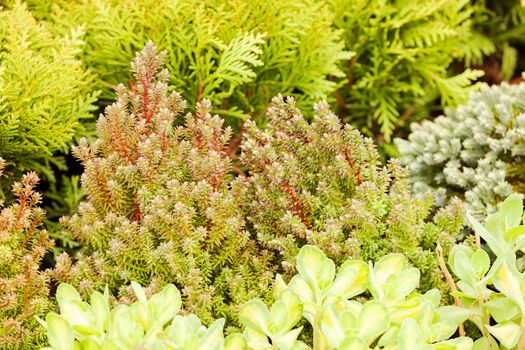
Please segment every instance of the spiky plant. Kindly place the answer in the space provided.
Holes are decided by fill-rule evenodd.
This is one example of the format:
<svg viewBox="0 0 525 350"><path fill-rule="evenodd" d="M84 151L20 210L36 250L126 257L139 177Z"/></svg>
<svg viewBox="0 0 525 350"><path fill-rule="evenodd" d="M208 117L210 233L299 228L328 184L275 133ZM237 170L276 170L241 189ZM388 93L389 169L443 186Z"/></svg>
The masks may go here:
<svg viewBox="0 0 525 350"><path fill-rule="evenodd" d="M13 184L12 191L16 199L16 203L8 204L0 203L0 349L4 350L21 349L33 349L37 346L45 343L45 331L36 321L35 316L43 316L49 310L52 303L49 297L49 275L39 270L41 261L46 253L51 247L52 243L45 230L40 229L44 213L42 209L38 207L41 197L34 189L40 179L33 171L23 176L22 180ZM5 164L4 160L0 157L0 177L2 176Z"/></svg>
<svg viewBox="0 0 525 350"><path fill-rule="evenodd" d="M247 194L242 178L232 180L230 160L224 151L231 134L230 128L222 128L223 120L210 114L211 104L207 99L197 103L194 114L186 114L182 127L173 127L174 121L185 107L185 103L177 92L168 93L168 71L161 69L167 56L165 52L156 55L156 48L151 42L138 54L130 67L136 81L129 90L122 85L118 85L116 102L107 108L97 123L98 140L90 145L85 138L73 152L83 165L82 186L87 195L87 201L81 204L77 215L62 220L66 236L74 238L84 245L84 250L75 257L76 261L73 265L69 256L63 255L58 259L55 278L76 285L84 294L108 284L112 292L125 296L130 292L124 286L131 280L150 286L152 291L167 283L174 283L180 286L188 311L194 312L207 322L219 316L231 319L235 307L255 295L266 295L273 276L269 253L259 249L247 230L243 211L239 204Z"/></svg>
<svg viewBox="0 0 525 350"><path fill-rule="evenodd" d="M399 252L406 254L410 261L423 272L422 288L433 286L444 286L434 251L437 241L448 251L462 225L460 210L457 204L439 212L432 220L429 215L433 202L431 197L415 198L411 195L406 170L394 160L385 167L380 165L378 153L371 139L365 138L350 125L343 125L325 102L314 105L315 115L311 124L304 118L293 99L278 97L273 100L268 116L268 123L265 129L258 128L254 122L247 122L241 159L250 171L249 221L253 226L259 240L265 246L279 252L285 268L294 266L294 257L304 244L315 244L338 262L349 257L375 261L386 253Z"/></svg>

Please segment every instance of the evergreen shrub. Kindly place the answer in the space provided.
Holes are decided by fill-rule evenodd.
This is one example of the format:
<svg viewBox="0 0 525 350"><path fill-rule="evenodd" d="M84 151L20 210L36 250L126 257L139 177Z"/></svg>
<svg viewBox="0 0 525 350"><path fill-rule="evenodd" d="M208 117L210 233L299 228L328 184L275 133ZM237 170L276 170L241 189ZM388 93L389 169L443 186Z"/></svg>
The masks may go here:
<svg viewBox="0 0 525 350"><path fill-rule="evenodd" d="M339 64L350 57L340 37L340 31L331 27L333 15L327 4L313 0L258 0L250 1L228 0L184 1L156 0L74 0L70 1L58 1L48 19L59 32L67 30L75 23L84 23L86 27L86 46L82 56L85 65L95 72L105 100L112 100L115 85L133 78L129 75L128 64L135 52L141 50L148 40L152 40L159 48L167 52L166 66L170 73L172 87L180 92L191 108L204 97L209 98L215 107L213 111L225 117L230 125L240 127L243 119L264 117L266 108L272 97L279 93L296 95L299 100L304 102L328 97L335 88L338 80L343 76Z"/></svg>
<svg viewBox="0 0 525 350"><path fill-rule="evenodd" d="M33 172L28 172L20 181L13 184L12 191L15 199L14 203L0 203L0 349L4 350L21 349L32 349L45 344L45 331L37 322L34 316L43 316L47 312L52 309L53 303L49 296L49 274L40 271L40 265L43 258L53 244L46 231L41 229L44 212L38 206L42 197L34 190L40 178ZM5 168L5 161L0 157L0 176Z"/></svg>
<svg viewBox="0 0 525 350"><path fill-rule="evenodd" d="M441 204L456 196L465 200L468 209L479 219L496 210L498 206L513 191L525 193L525 179L523 174L525 155L525 84L513 85L504 83L500 86L484 87L478 92L472 94L468 102L454 110L448 110L445 115L437 118L433 121L424 121L418 124L412 124L412 131L407 140L397 139L396 143L399 149L401 162L408 167L414 192L418 193L433 192Z"/></svg>
<svg viewBox="0 0 525 350"><path fill-rule="evenodd" d="M45 175L51 174L50 164L53 160L52 156L58 151L65 151L75 135L83 129L82 121L91 117L97 95L93 90L93 76L82 67L82 62L76 57L83 49L83 29L79 27L71 28L63 35L57 35L52 32L47 24L35 20L23 4L18 2L10 9L0 11L0 153L10 166L8 175L27 169L37 170ZM4 180L4 190L7 195L10 183Z"/></svg>

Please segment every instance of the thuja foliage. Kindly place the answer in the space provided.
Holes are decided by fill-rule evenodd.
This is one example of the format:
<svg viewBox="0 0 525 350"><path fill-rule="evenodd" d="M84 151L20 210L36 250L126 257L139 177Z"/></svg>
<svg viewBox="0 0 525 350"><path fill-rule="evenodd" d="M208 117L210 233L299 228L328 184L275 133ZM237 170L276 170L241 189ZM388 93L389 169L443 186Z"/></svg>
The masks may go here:
<svg viewBox="0 0 525 350"><path fill-rule="evenodd" d="M477 11L473 19L475 30L490 38L494 45L496 50L489 58L485 60L487 77L493 82L498 83L515 78L515 74L525 70L523 59L519 59L519 51L523 49L525 29L525 7L521 1L517 0L478 0L473 2L484 10L482 11Z"/></svg>
<svg viewBox="0 0 525 350"><path fill-rule="evenodd" d="M87 44L82 57L85 65L97 73L105 99L112 99L114 85L129 80L128 61L150 40L167 52L167 67L173 79L171 84L188 101L191 108L204 97L210 99L220 115L238 118L263 117L270 99L278 93L295 94L301 100L326 98L335 88L337 77L344 75L337 65L351 55L344 50L339 31L331 27L333 15L325 3L312 0L256 0L252 1L220 0L192 1L145 0L107 1L78 0L74 1L59 1L50 17L58 31L69 28L75 23L85 23Z"/></svg>
<svg viewBox="0 0 525 350"><path fill-rule="evenodd" d="M10 170L29 168L50 172L42 164L50 161L53 153L59 150L67 149L67 145L76 133L82 128L81 121L89 117L97 94L91 92L93 77L83 68L77 56L83 49L83 32L81 28L71 28L63 35L53 34L47 25L36 21L23 5L17 2L11 9L0 11L0 152L8 164L14 164L18 167Z"/></svg>
<svg viewBox="0 0 525 350"><path fill-rule="evenodd" d="M436 99L440 99L442 106L456 105L465 101L474 87L473 82L484 73L480 70L469 69L454 70L452 64L457 61L465 61L467 67L475 60L480 61L484 56L493 52L495 47L492 41L474 28L472 17L479 14L479 23L488 20L480 15L486 11L484 7L467 0L396 1L374 0L329 0L335 17L333 25L344 30L343 37L347 48L356 54L345 67L348 82L337 91L340 111L349 121L372 134L381 134L388 143L395 129L408 121L420 119L426 107L437 108Z"/></svg>
<svg viewBox="0 0 525 350"><path fill-rule="evenodd" d="M241 159L250 172L248 180L250 184L248 203L249 221L262 245L278 252L284 268L289 270L294 264L296 254L305 243L318 246L330 257L341 263L349 257L375 261L386 254L394 252L405 253L411 263L422 271L422 287L443 286L434 252L436 242L440 243L446 251L450 249L462 224L461 211L457 203L441 211L432 219L429 214L433 202L431 196L415 199L411 194L406 171L395 160L384 166L380 165L379 155L371 139L365 138L350 125L342 125L338 117L330 111L326 102L316 104L312 123L308 122L303 116L292 98L275 97L269 110L267 127L261 130L253 121L246 122Z"/></svg>
<svg viewBox="0 0 525 350"><path fill-rule="evenodd" d="M23 176L22 180L13 184L12 189L16 202L11 204L0 203L0 349L33 349L39 345L45 344L44 330L36 321L35 316L44 316L52 304L49 298L49 276L38 269L44 254L52 247L52 242L47 235L46 231L40 228L44 214L42 209L38 207L41 197L34 190L39 180L33 171ZM3 171L5 164L4 160L0 158L0 177Z"/></svg>
<svg viewBox="0 0 525 350"><path fill-rule="evenodd" d="M183 126L173 127L174 121L186 105L177 92L168 92L168 71L161 68L167 57L165 53L157 55L155 46L151 42L138 54L130 67L136 81L129 90L122 85L117 86L117 101L106 109L97 122L98 140L91 144L84 138L72 152L83 163L82 187L87 195L87 201L81 203L77 215L63 219L64 235L75 239L84 246L74 265L66 254L57 259L55 278L75 284L83 294L108 284L111 292L127 296L126 284L132 281L151 286L152 291L167 283L176 283L181 289L187 311L194 312L206 321L222 316L229 318L236 306L254 296L265 295L273 277L270 253L258 248L247 230L243 209L240 204L246 195L245 179L241 178L235 180L230 176L231 164L224 148L231 135L231 128L222 128L223 120L210 114L211 107L209 99L196 104L196 112L185 116Z"/></svg>
<svg viewBox="0 0 525 350"><path fill-rule="evenodd" d="M438 117L435 121L426 121L412 125L412 132L407 140L396 139L401 156L401 161L408 167L415 192L420 193L432 190L441 203L452 196L458 196L464 198L473 215L480 218L496 210L498 203L502 202L513 190L519 192L525 192L525 179L523 175L523 166L525 151L525 84L513 85L504 83L500 86L484 87L479 92L472 94L468 102L454 110L447 111L446 115Z"/></svg>
<svg viewBox="0 0 525 350"><path fill-rule="evenodd" d="M455 330L467 317L468 311L455 306L439 306L440 296L438 290L431 290L423 294L413 292L419 281L419 270L409 267L406 259L401 254L392 254L384 257L374 264L356 260L347 260L336 270L336 265L315 246L304 246L297 257L298 272L287 285L278 274L276 281L275 300L269 309L260 299L253 299L244 305L238 313L244 327L243 332L223 336L224 319L218 320L206 328L195 315L178 315L182 299L174 285L167 285L162 291L148 299L144 290L136 283L131 283L138 300L130 305L120 305L111 309L107 288L104 294L93 292L90 303L84 302L74 288L66 284L61 284L56 292L61 314L49 313L44 322L51 347L45 349L127 349L136 348L161 349L273 349L277 350L308 349L321 350L338 349L342 350L395 349L404 350L425 349L472 350L473 340L466 337L454 337ZM311 341L301 341L297 338L307 329L314 333Z"/></svg>

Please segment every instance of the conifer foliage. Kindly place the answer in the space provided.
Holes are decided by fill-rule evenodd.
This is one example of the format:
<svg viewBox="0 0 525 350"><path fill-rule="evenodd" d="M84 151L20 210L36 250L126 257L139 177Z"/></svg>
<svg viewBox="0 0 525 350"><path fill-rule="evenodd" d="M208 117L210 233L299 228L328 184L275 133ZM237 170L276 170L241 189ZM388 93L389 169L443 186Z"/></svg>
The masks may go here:
<svg viewBox="0 0 525 350"><path fill-rule="evenodd" d="M34 316L43 316L50 309L51 303L49 296L49 277L46 273L39 271L41 261L46 252L51 248L52 242L45 231L40 229L44 213L38 206L41 198L34 190L39 180L33 171L23 176L21 182L15 182L12 189L17 203L9 204L0 203L0 349L4 350L13 349L33 349L39 345L44 344L44 330L37 322ZM0 176L2 175L5 165L4 159L0 158Z"/></svg>
<svg viewBox="0 0 525 350"><path fill-rule="evenodd" d="M81 62L76 57L82 49L83 45L81 28L71 28L63 35L54 35L44 23L36 21L21 3L17 2L11 10L1 10L0 16L0 153L8 163L14 163L19 168L34 168L50 157L55 151L64 149L81 127L81 120L89 117L97 94L92 92L92 76L81 67Z"/></svg>
<svg viewBox="0 0 525 350"><path fill-rule="evenodd" d="M415 199L411 195L406 172L395 160L385 167L379 164L379 155L371 139L365 138L350 125L342 125L338 117L330 111L326 102L316 104L313 121L309 123L303 116L292 98L275 97L268 114L268 123L265 129L259 129L252 120L246 123L241 159L250 171L250 187L249 220L257 233L257 237L264 246L279 251L285 268L294 265L294 258L302 244L312 244L318 246L336 261L343 261L349 257L375 261L383 255L393 252L402 252L422 271L424 287L443 285L434 251L436 241L448 250L463 222L457 204L442 211L431 221L428 215L433 203L431 198Z"/></svg>
<svg viewBox="0 0 525 350"><path fill-rule="evenodd" d="M407 121L421 118L426 107L436 107L436 99L440 99L442 106L456 105L465 101L473 87L473 82L484 73L480 70L467 69L455 73L451 68L454 61L464 61L468 67L474 60L481 61L484 56L493 52L495 48L491 40L474 29L472 17L487 10L470 1L460 0L430 0L426 1L412 0L401 1L369 0L329 0L335 16L334 25L344 31L343 37L348 50L357 53L346 66L347 84L338 90L340 111L352 123L373 135L383 134L385 140L390 143L393 132Z"/></svg>
<svg viewBox="0 0 525 350"><path fill-rule="evenodd" d="M250 1L228 0L183 1L155 0L81 0L57 2L62 6L55 6L52 21L59 31L71 27L72 23L85 23L87 34L83 60L98 76L104 99L113 99L112 90L115 85L129 80L128 61L150 40L167 52L166 66L170 72L173 87L188 101L191 108L204 97L210 99L218 112L234 125L242 125L234 118L264 117L266 108L272 97L279 93L296 95L302 101L328 97L335 88L337 78L343 75L338 64L349 57L340 38L340 31L331 27L333 14L325 3L314 0L258 0Z"/></svg>
<svg viewBox="0 0 525 350"><path fill-rule="evenodd" d="M167 283L176 283L181 289L188 311L194 312L206 321L223 316L229 318L234 307L256 295L264 296L273 277L269 253L258 249L247 231L242 209L239 204L246 195L242 178L233 181L230 177L230 161L225 152L225 145L232 134L229 128L222 129L223 120L210 114L211 106L207 99L197 103L194 114L186 114L184 126L173 128L174 121L186 105L177 92L168 93L168 71L162 69L166 56L165 52L156 56L156 47L150 42L143 51L137 54L130 68L136 81L129 90L120 84L117 89L117 101L108 107L97 123L98 140L90 145L84 138L74 152L85 168L81 183L89 199L81 204L77 215L62 220L67 236L77 239L86 248L76 257L78 261L73 266L68 255L62 255L57 262L55 278L75 284L84 293L103 288L107 283L112 291L127 295L124 285L133 280L149 286L154 290Z"/></svg>
<svg viewBox="0 0 525 350"><path fill-rule="evenodd" d="M504 83L500 86L483 87L480 92L472 94L468 102L454 110L449 110L446 114L434 120L412 125L412 133L407 140L396 140L403 161L410 171L410 177L415 193L432 191L442 204L451 197L458 196L465 199L468 208L477 218L481 218L495 211L497 207L512 191L525 193L525 178L523 174L525 155L525 84L513 85Z"/></svg>

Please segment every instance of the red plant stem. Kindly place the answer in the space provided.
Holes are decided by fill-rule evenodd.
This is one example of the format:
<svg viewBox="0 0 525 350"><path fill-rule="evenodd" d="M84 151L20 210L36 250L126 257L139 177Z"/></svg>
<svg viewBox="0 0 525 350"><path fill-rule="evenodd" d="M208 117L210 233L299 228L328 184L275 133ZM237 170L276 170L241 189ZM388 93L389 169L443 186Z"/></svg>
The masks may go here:
<svg viewBox="0 0 525 350"><path fill-rule="evenodd" d="M289 182L289 181L283 179L281 183L285 191L290 197L292 201L291 203L291 209L299 216L301 220L309 230L314 229L308 220L302 205L302 203L298 197L296 192Z"/></svg>

